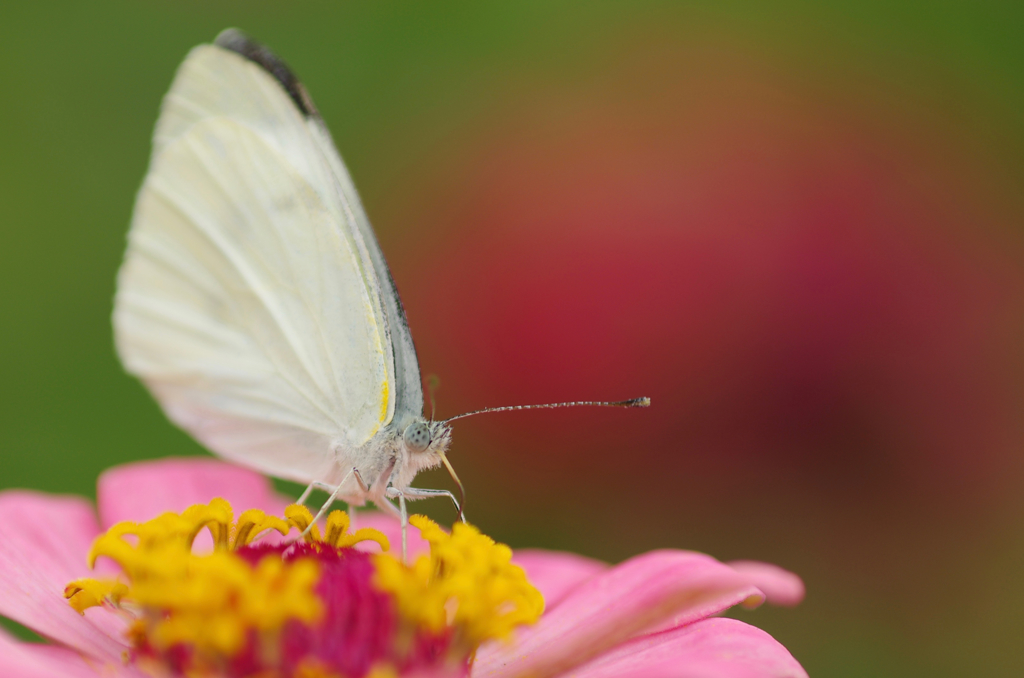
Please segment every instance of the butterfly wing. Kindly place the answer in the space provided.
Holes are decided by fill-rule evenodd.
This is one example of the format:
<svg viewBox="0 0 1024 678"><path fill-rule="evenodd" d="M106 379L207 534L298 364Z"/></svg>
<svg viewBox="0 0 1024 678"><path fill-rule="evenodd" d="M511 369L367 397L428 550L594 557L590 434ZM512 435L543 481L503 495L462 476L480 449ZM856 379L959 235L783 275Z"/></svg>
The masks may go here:
<svg viewBox="0 0 1024 678"><path fill-rule="evenodd" d="M390 276L344 167L303 89L267 51L264 63L231 47L208 45L194 49L179 70L158 120L150 169L136 202L125 261L119 274L114 316L116 344L126 368L145 382L171 419L219 454L272 475L301 481L330 480L352 460L341 458L361 448L393 419L398 394L409 390L407 347L413 345ZM227 31L220 39L240 47L243 35ZM419 374L413 351L411 359L420 406Z"/></svg>

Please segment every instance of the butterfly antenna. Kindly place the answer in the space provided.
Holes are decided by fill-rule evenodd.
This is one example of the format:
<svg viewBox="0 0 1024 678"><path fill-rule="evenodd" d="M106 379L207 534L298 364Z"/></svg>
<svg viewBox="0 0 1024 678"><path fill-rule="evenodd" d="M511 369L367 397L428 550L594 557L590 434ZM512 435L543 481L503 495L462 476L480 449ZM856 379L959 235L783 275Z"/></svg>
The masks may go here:
<svg viewBox="0 0 1024 678"><path fill-rule="evenodd" d="M430 374L427 378L427 383L428 395L431 406L431 416L430 420L432 424L435 417L436 404L435 399L435 394L440 386L440 378L435 374Z"/></svg>
<svg viewBox="0 0 1024 678"><path fill-rule="evenodd" d="M455 420L484 413L520 410L549 409L584 406L597 407L612 407L645 408L650 406L651 402L649 396L621 401L574 401L548 404L509 406L487 408L458 415L445 420L446 424Z"/></svg>

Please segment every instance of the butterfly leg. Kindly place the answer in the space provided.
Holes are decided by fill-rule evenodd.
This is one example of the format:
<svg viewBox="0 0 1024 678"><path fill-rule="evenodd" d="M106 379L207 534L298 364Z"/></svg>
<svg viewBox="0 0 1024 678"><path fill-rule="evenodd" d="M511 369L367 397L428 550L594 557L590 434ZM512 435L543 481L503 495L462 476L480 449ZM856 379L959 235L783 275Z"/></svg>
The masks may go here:
<svg viewBox="0 0 1024 678"><path fill-rule="evenodd" d="M462 522L466 523L466 520L459 503L451 492L447 490L442 490L421 488L407 487L404 491L405 495L408 500L413 500L437 497L447 497L453 504Z"/></svg>
<svg viewBox="0 0 1024 678"><path fill-rule="evenodd" d="M300 505L304 505L314 489L319 489L331 494L335 487L320 481L314 481L310 483L297 500L296 503Z"/></svg>
<svg viewBox="0 0 1024 678"><path fill-rule="evenodd" d="M332 488L330 496L310 523L303 531L301 535L303 538L310 532L312 528L327 512L330 507L335 501L343 486L353 474L357 472L354 466L343 478L336 487Z"/></svg>
<svg viewBox="0 0 1024 678"><path fill-rule="evenodd" d="M402 544L402 559L404 563L408 564L407 551L407 539L408 517L406 502L406 495L404 491L389 485L386 489L385 493L386 497L392 499L397 498L399 503L399 511L401 524Z"/></svg>

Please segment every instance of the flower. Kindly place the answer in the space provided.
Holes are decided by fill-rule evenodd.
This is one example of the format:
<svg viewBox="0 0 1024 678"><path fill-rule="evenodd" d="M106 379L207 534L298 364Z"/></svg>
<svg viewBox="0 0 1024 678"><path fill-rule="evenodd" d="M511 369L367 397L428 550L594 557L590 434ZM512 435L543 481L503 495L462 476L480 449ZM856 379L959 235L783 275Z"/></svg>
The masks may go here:
<svg viewBox="0 0 1024 678"><path fill-rule="evenodd" d="M181 513L166 512L146 522L118 522L95 540L88 556L90 566L101 556L115 561L123 572L118 578L82 578L67 584L64 594L79 614L97 606L122 615L128 620L129 662L155 675L245 677L335 675L359 677L387 673L466 676L471 658L484 641L507 638L517 626L536 622L543 610L543 598L520 567L511 563L511 551L463 523L447 533L423 515L411 518L431 547L411 565L385 553L371 555L354 547L370 541L387 552L390 540L378 530L368 527L349 534L350 517L340 510L330 513L322 536L308 507L289 505L281 519L256 508L245 511L236 521L229 503L217 497L208 504L194 504ZM195 553L194 541L207 528L214 542L211 552ZM294 529L303 539L253 541L262 532L287 536Z"/></svg>
<svg viewBox="0 0 1024 678"><path fill-rule="evenodd" d="M382 551L399 536L397 523L376 513L359 513L360 529L351 534L344 513L333 513L324 531L297 543L278 537L251 541L263 529L283 533L308 525L309 514L274 495L263 477L214 460L151 461L112 469L99 478L98 518L86 500L15 490L0 493L0 614L35 630L54 644L28 644L0 634L0 675L31 678L141 678L145 676L253 676L286 656L290 674L263 671L259 676L317 678L342 676L330 649L344 646L348 662L357 650L373 656L345 667L344 678L410 676L541 677L682 676L807 676L786 648L762 631L738 621L714 616L735 604L753 606L765 600L793 605L803 596L802 583L793 575L764 563L723 564L705 555L682 551L655 551L612 566L571 554L537 551L512 552L468 526L457 525L450 535L424 518L410 532L410 566ZM325 632L339 601L358 593L352 625ZM230 506L257 508L232 518ZM87 555L96 559L94 572L87 569Z"/></svg>

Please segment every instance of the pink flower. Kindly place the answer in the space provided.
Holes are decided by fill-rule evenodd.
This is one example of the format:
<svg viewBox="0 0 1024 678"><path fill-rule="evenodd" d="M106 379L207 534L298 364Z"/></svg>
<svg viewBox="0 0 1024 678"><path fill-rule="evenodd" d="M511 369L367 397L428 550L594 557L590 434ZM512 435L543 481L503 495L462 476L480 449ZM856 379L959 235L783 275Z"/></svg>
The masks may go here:
<svg viewBox="0 0 1024 678"><path fill-rule="evenodd" d="M725 565L704 554L667 550L647 553L615 566L571 554L524 549L513 556L545 598L546 610L536 625L519 628L510 642L490 641L479 648L469 670L472 677L567 676L590 678L641 676L646 678L699 676L750 677L806 677L806 673L786 649L765 632L738 621L715 616L735 604L755 606L764 600L790 606L803 598L803 586L798 577L773 566L749 561ZM98 490L98 520L92 506L84 499L13 490L0 493L0 614L27 626L54 642L48 645L22 643L0 632L0 675L15 678L124 678L148 676L128 658L127 621L104 607L90 608L83 617L69 605L63 594L66 584L82 577L112 575L117 571L103 559L90 572L85 558L95 538L117 521L149 519L165 511L180 511L219 495L235 506L261 509L280 516L288 502L273 493L264 477L214 460L170 460L121 466L101 475ZM393 541L398 538L398 524L380 514L358 513L359 526L377 528ZM429 551L428 543L410 531L410 557Z"/></svg>

